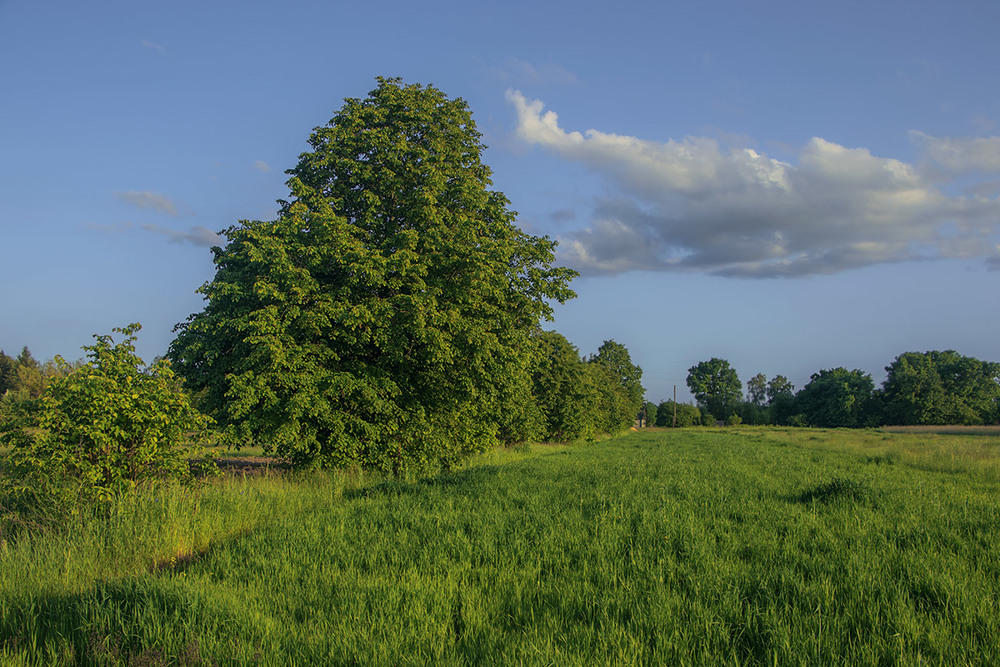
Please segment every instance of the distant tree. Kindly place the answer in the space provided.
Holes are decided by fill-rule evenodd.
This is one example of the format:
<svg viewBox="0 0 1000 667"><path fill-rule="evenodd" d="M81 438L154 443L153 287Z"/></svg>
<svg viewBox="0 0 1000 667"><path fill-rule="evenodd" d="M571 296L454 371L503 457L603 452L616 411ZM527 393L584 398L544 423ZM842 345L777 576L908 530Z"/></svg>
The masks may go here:
<svg viewBox="0 0 1000 667"><path fill-rule="evenodd" d="M732 410L742 399L742 385L735 370L731 368L728 361L716 357L708 361L704 361L690 368L687 380L687 385L698 403L714 416L731 414Z"/></svg>
<svg viewBox="0 0 1000 667"><path fill-rule="evenodd" d="M366 99L350 99L326 126L313 130L310 149L289 172L290 196L273 222L245 221L225 231L226 247L214 249L216 276L199 290L206 298L206 308L182 323L168 355L193 392L204 392L203 404L221 423L229 440L255 442L300 466L353 465L396 472L450 465L467 454L490 447L505 438L521 439L529 423L508 423L511 416L523 415L533 351L532 333L552 313L551 304L574 296L567 285L576 272L553 266L555 241L522 233L505 195L491 189L491 170L481 160L484 145L466 103L429 86L404 85L397 79L382 79Z"/></svg>
<svg viewBox="0 0 1000 667"><path fill-rule="evenodd" d="M748 401L754 405L759 406L765 405L766 400L767 380L765 374L758 373L747 381L747 393Z"/></svg>
<svg viewBox="0 0 1000 667"><path fill-rule="evenodd" d="M733 412L740 417L742 423L750 425L764 425L770 423L770 408L760 404L750 401L745 401L736 405Z"/></svg>
<svg viewBox="0 0 1000 667"><path fill-rule="evenodd" d="M40 397L47 383L45 374L41 365L36 362L27 364L18 364L17 371L16 389L19 394L28 399L36 399Z"/></svg>
<svg viewBox="0 0 1000 667"><path fill-rule="evenodd" d="M0 350L0 396L11 390L16 389L17 377L17 361Z"/></svg>
<svg viewBox="0 0 1000 667"><path fill-rule="evenodd" d="M673 416L674 406L673 401L668 400L659 402L657 408L655 425L662 427L671 427L673 424Z"/></svg>
<svg viewBox="0 0 1000 667"><path fill-rule="evenodd" d="M789 420L794 416L799 413L796 404L795 396L790 393L779 393L772 398L768 407L769 417L769 423L781 425L792 425Z"/></svg>
<svg viewBox="0 0 1000 667"><path fill-rule="evenodd" d="M796 406L804 415L810 425L821 427L859 427L873 425L873 421L877 420L877 415L872 414L872 397L874 386L871 376L860 370L848 370L841 367L821 371L812 375L810 382L796 395Z"/></svg>
<svg viewBox="0 0 1000 667"><path fill-rule="evenodd" d="M117 343L109 336L97 336L95 345L86 347L90 361L55 378L42 396L37 410L23 414L15 422L6 424L0 434L0 445L12 445L6 464L7 493L33 505L39 503L72 510L79 501L110 501L154 480L190 478L191 470L186 455L206 431L209 421L192 407L165 360L147 368L135 354L134 342L138 324L115 330L125 336ZM68 366L57 356L56 363Z"/></svg>
<svg viewBox="0 0 1000 667"><path fill-rule="evenodd" d="M790 397L794 395L794 387L790 381L784 375L775 375L767 384L765 392L768 405L774 405L778 398L784 396Z"/></svg>
<svg viewBox="0 0 1000 667"><path fill-rule="evenodd" d="M700 410L695 406L688 403L681 403L677 405L677 427L684 427L697 426L702 423L702 415ZM714 423L714 419L711 421Z"/></svg>
<svg viewBox="0 0 1000 667"><path fill-rule="evenodd" d="M589 361L603 366L611 371L612 376L624 390L626 399L622 409L624 413L623 422L630 426L642 408L645 391L641 383L642 369L638 366L632 363L628 349L623 345L613 340L606 340L598 349L597 354L590 357Z"/></svg>
<svg viewBox="0 0 1000 667"><path fill-rule="evenodd" d="M899 355L886 369L887 377L881 390L886 423L907 425L928 424L978 424L991 423L997 419L1000 402L1000 364L963 356L952 350L942 352L932 351L921 353L910 352Z"/></svg>
<svg viewBox="0 0 1000 667"><path fill-rule="evenodd" d="M17 361L18 365L22 367L35 368L40 368L40 364L32 355L27 345L25 345L18 356Z"/></svg>
<svg viewBox="0 0 1000 667"><path fill-rule="evenodd" d="M651 402L646 402L644 405L644 417L646 426L654 426L657 422L657 405Z"/></svg>

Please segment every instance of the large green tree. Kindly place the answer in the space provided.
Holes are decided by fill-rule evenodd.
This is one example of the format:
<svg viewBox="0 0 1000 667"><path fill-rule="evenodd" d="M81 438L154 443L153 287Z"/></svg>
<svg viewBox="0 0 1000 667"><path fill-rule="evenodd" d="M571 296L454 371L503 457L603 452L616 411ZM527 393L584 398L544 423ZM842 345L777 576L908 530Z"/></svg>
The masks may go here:
<svg viewBox="0 0 1000 667"><path fill-rule="evenodd" d="M919 353L909 352L900 355L886 368L887 377L883 385L883 403L886 423L908 425L927 424L980 424L989 423L997 419L1000 402L1000 364L963 356L952 350Z"/></svg>
<svg viewBox="0 0 1000 667"><path fill-rule="evenodd" d="M809 424L819 427L858 427L874 425L878 418L873 408L873 392L874 386L871 376L858 369L850 370L840 367L832 369L826 369L812 375L810 380L796 396L795 402L796 408L804 414Z"/></svg>
<svg viewBox="0 0 1000 667"><path fill-rule="evenodd" d="M736 372L725 359L713 358L708 361L704 361L690 368L687 380L687 385L698 403L717 419L728 417L742 399L742 385Z"/></svg>
<svg viewBox="0 0 1000 667"><path fill-rule="evenodd" d="M381 79L365 99L350 99L326 126L316 128L289 179L290 196L274 222L245 221L225 231L226 247L215 249L216 277L200 289L207 306L180 325L168 355L192 389L204 392L204 405L225 427L229 437L257 442L296 463L318 465L354 464L393 471L449 463L500 438L517 439L530 433L531 334L551 312L550 302L570 299L572 271L553 266L555 242L521 232L504 194L491 190L490 169L480 160L484 147L466 103L429 86L404 85L397 79Z"/></svg>

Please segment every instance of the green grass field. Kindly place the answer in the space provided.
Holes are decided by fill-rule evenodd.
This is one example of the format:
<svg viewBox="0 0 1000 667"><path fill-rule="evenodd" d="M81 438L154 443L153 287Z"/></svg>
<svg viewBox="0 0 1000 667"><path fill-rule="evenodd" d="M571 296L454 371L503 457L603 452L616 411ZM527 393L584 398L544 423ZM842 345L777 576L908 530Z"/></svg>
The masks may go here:
<svg viewBox="0 0 1000 667"><path fill-rule="evenodd" d="M67 532L34 533L0 545L0 664L329 664L360 665L521 663L527 665L662 664L1000 664L1000 438L851 431L740 429L647 430L600 442L485 455L457 472L407 483L346 474L317 477L267 475L221 480L196 493L170 489L128 505L112 520L81 516Z"/></svg>

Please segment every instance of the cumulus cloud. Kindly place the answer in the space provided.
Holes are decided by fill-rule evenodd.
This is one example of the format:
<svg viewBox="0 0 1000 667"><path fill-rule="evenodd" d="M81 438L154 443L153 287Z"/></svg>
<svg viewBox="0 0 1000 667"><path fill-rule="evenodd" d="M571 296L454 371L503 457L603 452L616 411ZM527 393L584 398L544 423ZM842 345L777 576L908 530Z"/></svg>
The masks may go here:
<svg viewBox="0 0 1000 667"><path fill-rule="evenodd" d="M960 138L934 137L918 131L910 131L911 140L922 148L924 163L937 173L957 175L980 171L994 173L1000 172L1000 137L966 137Z"/></svg>
<svg viewBox="0 0 1000 667"><path fill-rule="evenodd" d="M156 225L147 223L142 225L142 229L151 232L166 236L171 243L187 243L198 246L208 247L225 245L219 235L204 227L200 226L196 226L185 232L166 228Z"/></svg>
<svg viewBox="0 0 1000 667"><path fill-rule="evenodd" d="M566 160L581 163L602 176L616 194L597 200L590 226L561 237L562 260L585 273L618 273L632 270L697 271L737 277L799 276L834 273L880 263L950 257L993 258L1000 225L1000 201L982 195L954 196L943 194L941 173L1000 172L1000 139L941 139L918 133L911 136L925 151L920 166L873 155L868 149L847 147L816 137L798 149L794 163L777 160L750 148L726 148L713 138L693 137L659 143L590 129L584 132L563 130L556 113L516 91L508 91L508 99L518 113L517 135L527 143L543 147Z"/></svg>
<svg viewBox="0 0 1000 667"><path fill-rule="evenodd" d="M253 164L254 168L265 173L271 171L271 167L265 161L261 160L257 160Z"/></svg>
<svg viewBox="0 0 1000 667"><path fill-rule="evenodd" d="M162 212L172 216L178 216L178 210L172 201L168 198L161 194L149 191L128 191L124 192L116 192L115 197L119 200L141 209L147 209Z"/></svg>

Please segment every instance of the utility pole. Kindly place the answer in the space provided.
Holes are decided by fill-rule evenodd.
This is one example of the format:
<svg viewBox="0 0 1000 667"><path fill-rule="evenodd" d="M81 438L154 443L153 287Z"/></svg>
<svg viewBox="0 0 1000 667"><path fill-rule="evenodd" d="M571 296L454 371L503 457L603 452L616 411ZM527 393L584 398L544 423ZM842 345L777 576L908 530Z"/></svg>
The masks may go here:
<svg viewBox="0 0 1000 667"><path fill-rule="evenodd" d="M673 385L673 428L676 428L677 414L676 391L676 385Z"/></svg>

